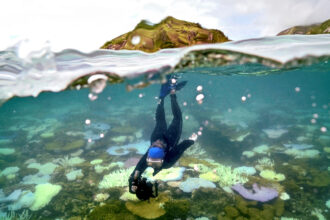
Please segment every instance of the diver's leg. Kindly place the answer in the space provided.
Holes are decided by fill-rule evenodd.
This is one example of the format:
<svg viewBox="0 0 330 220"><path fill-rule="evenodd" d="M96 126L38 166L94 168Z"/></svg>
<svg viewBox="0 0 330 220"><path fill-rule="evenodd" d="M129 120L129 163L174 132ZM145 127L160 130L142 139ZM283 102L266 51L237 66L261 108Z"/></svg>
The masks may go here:
<svg viewBox="0 0 330 220"><path fill-rule="evenodd" d="M168 141L168 145L171 147L176 146L180 138L182 131L182 113L179 106L177 102L177 99L175 94L172 94L170 95L171 99L171 107L172 109L173 119L167 131L166 136L166 137Z"/></svg>
<svg viewBox="0 0 330 220"><path fill-rule="evenodd" d="M165 134L167 127L165 116L164 105L164 98L161 98L161 100L157 107L156 114L156 124L151 136L151 143L152 143L158 139L163 139L163 135Z"/></svg>

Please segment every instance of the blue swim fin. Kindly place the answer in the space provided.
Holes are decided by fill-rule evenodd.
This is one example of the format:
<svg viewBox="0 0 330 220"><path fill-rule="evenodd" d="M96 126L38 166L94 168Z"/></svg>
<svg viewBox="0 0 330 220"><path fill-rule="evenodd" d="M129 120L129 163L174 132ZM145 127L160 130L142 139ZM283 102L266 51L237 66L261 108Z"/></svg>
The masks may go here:
<svg viewBox="0 0 330 220"><path fill-rule="evenodd" d="M161 99L166 97L170 92L170 91L174 89L175 90L177 91L181 89L186 85L187 81L183 81L179 83L172 83L170 76L168 77L167 78L167 82L161 86L159 98Z"/></svg>

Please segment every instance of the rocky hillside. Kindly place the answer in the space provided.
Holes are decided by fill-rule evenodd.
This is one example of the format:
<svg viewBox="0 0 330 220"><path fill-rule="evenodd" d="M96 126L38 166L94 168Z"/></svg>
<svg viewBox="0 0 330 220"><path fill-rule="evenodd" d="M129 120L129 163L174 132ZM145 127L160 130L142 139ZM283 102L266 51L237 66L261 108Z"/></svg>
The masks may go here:
<svg viewBox="0 0 330 220"><path fill-rule="evenodd" d="M300 34L304 34L308 35L313 34L330 34L330 19L320 24L316 24L305 26L298 26L292 27L283 31L282 31L276 35L285 35Z"/></svg>
<svg viewBox="0 0 330 220"><path fill-rule="evenodd" d="M107 42L100 48L105 49L113 49L118 50L122 49L135 50L141 50L147 52L154 52L164 48L174 48L195 45L195 44L214 43L219 43L229 41L229 40L221 31L213 29L203 29L200 24L176 19L172 17L168 17L157 24L151 24L144 20L142 21L131 31Z"/></svg>

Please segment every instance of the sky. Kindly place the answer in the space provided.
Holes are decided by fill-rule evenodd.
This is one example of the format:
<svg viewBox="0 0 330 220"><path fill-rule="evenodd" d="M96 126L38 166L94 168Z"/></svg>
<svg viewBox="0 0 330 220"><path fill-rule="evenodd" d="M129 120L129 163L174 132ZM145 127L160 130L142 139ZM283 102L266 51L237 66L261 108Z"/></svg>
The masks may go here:
<svg viewBox="0 0 330 220"><path fill-rule="evenodd" d="M237 40L267 36L273 36L284 29L294 26L322 22L330 18L330 0L324 0L6 0L2 0L0 4L1 8L0 19L0 50L3 50L23 39L28 39L36 44L41 45L48 43L53 51L58 51L68 48L72 48L87 52L100 48L106 42L133 29L137 23L144 19L156 24L167 16L172 16L178 19L199 23L205 28L219 29L232 40Z"/></svg>

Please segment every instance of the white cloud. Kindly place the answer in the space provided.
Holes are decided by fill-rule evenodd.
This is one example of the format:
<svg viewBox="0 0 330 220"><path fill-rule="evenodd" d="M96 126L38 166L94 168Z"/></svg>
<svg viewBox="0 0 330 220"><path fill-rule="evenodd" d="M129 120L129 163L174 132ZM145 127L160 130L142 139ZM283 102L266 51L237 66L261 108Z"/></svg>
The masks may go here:
<svg viewBox="0 0 330 220"><path fill-rule="evenodd" d="M96 49L101 46L104 42L129 31L143 18L155 23L169 15L185 20L200 23L203 27L220 29L233 40L273 35L284 29L292 26L323 21L329 18L330 4L329 0L234 0L169 0L165 1L143 0L122 0L118 1L100 0L58 0L54 1L34 0L12 0L2 3L2 11L0 18L1 33L0 38L0 49L4 49L11 43L21 37L27 37L39 41L50 40L54 50L69 48L74 48L86 51Z"/></svg>

